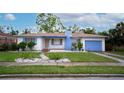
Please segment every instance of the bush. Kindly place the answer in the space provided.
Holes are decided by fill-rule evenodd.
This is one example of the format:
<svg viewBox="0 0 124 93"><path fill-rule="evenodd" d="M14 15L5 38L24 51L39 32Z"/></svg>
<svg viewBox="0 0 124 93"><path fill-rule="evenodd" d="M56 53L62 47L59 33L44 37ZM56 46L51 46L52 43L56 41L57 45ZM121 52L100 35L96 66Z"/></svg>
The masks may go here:
<svg viewBox="0 0 124 93"><path fill-rule="evenodd" d="M11 50L15 51L18 50L18 45L16 43L12 43L11 46Z"/></svg>
<svg viewBox="0 0 124 93"><path fill-rule="evenodd" d="M105 47L106 51L112 51L113 50L113 46L110 44L106 44Z"/></svg>
<svg viewBox="0 0 124 93"><path fill-rule="evenodd" d="M30 48L31 51L32 49L36 44L33 42L29 42L27 45L29 49Z"/></svg>
<svg viewBox="0 0 124 93"><path fill-rule="evenodd" d="M80 40L78 40L78 44L77 45L80 52L83 45Z"/></svg>
<svg viewBox="0 0 124 93"><path fill-rule="evenodd" d="M115 51L124 52L124 46L122 47L117 47L116 46Z"/></svg>
<svg viewBox="0 0 124 93"><path fill-rule="evenodd" d="M3 51L3 44L0 44L0 51Z"/></svg>
<svg viewBox="0 0 124 93"><path fill-rule="evenodd" d="M11 45L6 43L5 44L1 44L1 51L7 51L11 49Z"/></svg>
<svg viewBox="0 0 124 93"><path fill-rule="evenodd" d="M27 43L25 42L20 42L18 45L19 49L23 49L21 50L24 51L26 47Z"/></svg>
<svg viewBox="0 0 124 93"><path fill-rule="evenodd" d="M72 50L77 50L77 44L76 43L72 43Z"/></svg>

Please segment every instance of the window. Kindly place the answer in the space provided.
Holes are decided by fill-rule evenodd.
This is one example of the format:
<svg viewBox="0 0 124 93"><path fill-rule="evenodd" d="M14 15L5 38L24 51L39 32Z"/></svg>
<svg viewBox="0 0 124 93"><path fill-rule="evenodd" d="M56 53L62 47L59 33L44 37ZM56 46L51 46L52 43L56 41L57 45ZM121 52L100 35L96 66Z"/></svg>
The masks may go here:
<svg viewBox="0 0 124 93"><path fill-rule="evenodd" d="M52 39L51 41L51 45L62 45L63 39Z"/></svg>
<svg viewBox="0 0 124 93"><path fill-rule="evenodd" d="M25 42L35 42L35 38L25 38Z"/></svg>

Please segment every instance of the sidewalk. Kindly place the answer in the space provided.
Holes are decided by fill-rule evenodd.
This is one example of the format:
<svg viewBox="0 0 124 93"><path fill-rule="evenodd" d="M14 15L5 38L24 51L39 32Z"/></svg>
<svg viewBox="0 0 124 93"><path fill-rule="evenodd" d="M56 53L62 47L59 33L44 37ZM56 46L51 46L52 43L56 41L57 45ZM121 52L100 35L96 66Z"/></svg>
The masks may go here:
<svg viewBox="0 0 124 93"><path fill-rule="evenodd" d="M124 56L116 54L105 52L103 53L110 56L116 56L122 58L124 58Z"/></svg>
<svg viewBox="0 0 124 93"><path fill-rule="evenodd" d="M9 62L0 62L0 66L20 66L33 65L49 65L62 66L124 66L124 63L119 63L105 62L77 62L63 63L50 62L44 63L39 62L35 63L23 63Z"/></svg>

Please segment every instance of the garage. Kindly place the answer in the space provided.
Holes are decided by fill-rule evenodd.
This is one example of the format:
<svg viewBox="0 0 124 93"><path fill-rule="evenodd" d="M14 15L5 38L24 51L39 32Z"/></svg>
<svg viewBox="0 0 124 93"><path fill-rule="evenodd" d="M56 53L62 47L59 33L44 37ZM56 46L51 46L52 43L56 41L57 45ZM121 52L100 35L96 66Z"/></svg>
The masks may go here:
<svg viewBox="0 0 124 93"><path fill-rule="evenodd" d="M85 40L85 50L88 51L102 51L102 41L100 40Z"/></svg>

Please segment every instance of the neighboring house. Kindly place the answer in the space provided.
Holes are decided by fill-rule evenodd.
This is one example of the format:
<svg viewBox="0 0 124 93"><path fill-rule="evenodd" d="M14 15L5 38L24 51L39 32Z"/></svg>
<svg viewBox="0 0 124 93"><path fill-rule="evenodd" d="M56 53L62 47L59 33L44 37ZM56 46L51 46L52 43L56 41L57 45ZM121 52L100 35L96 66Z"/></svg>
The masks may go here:
<svg viewBox="0 0 124 93"><path fill-rule="evenodd" d="M71 50L72 48L72 43L77 42L78 42L78 39L80 39L83 45L83 50L86 51L105 51L105 36L98 35L88 34L81 33L77 32L78 33L72 33L71 31L67 31L64 33L40 33L42 32L34 33L26 34L18 35L17 37L17 41L18 43L23 42L27 42L32 41L36 43L35 48L34 46L34 50L41 50L39 51L48 50L52 51L56 50L60 50L58 51L63 50L61 51L66 50Z"/></svg>
<svg viewBox="0 0 124 93"><path fill-rule="evenodd" d="M3 44L8 43L6 44L16 43L16 38L9 34L5 33L0 33L0 44Z"/></svg>

